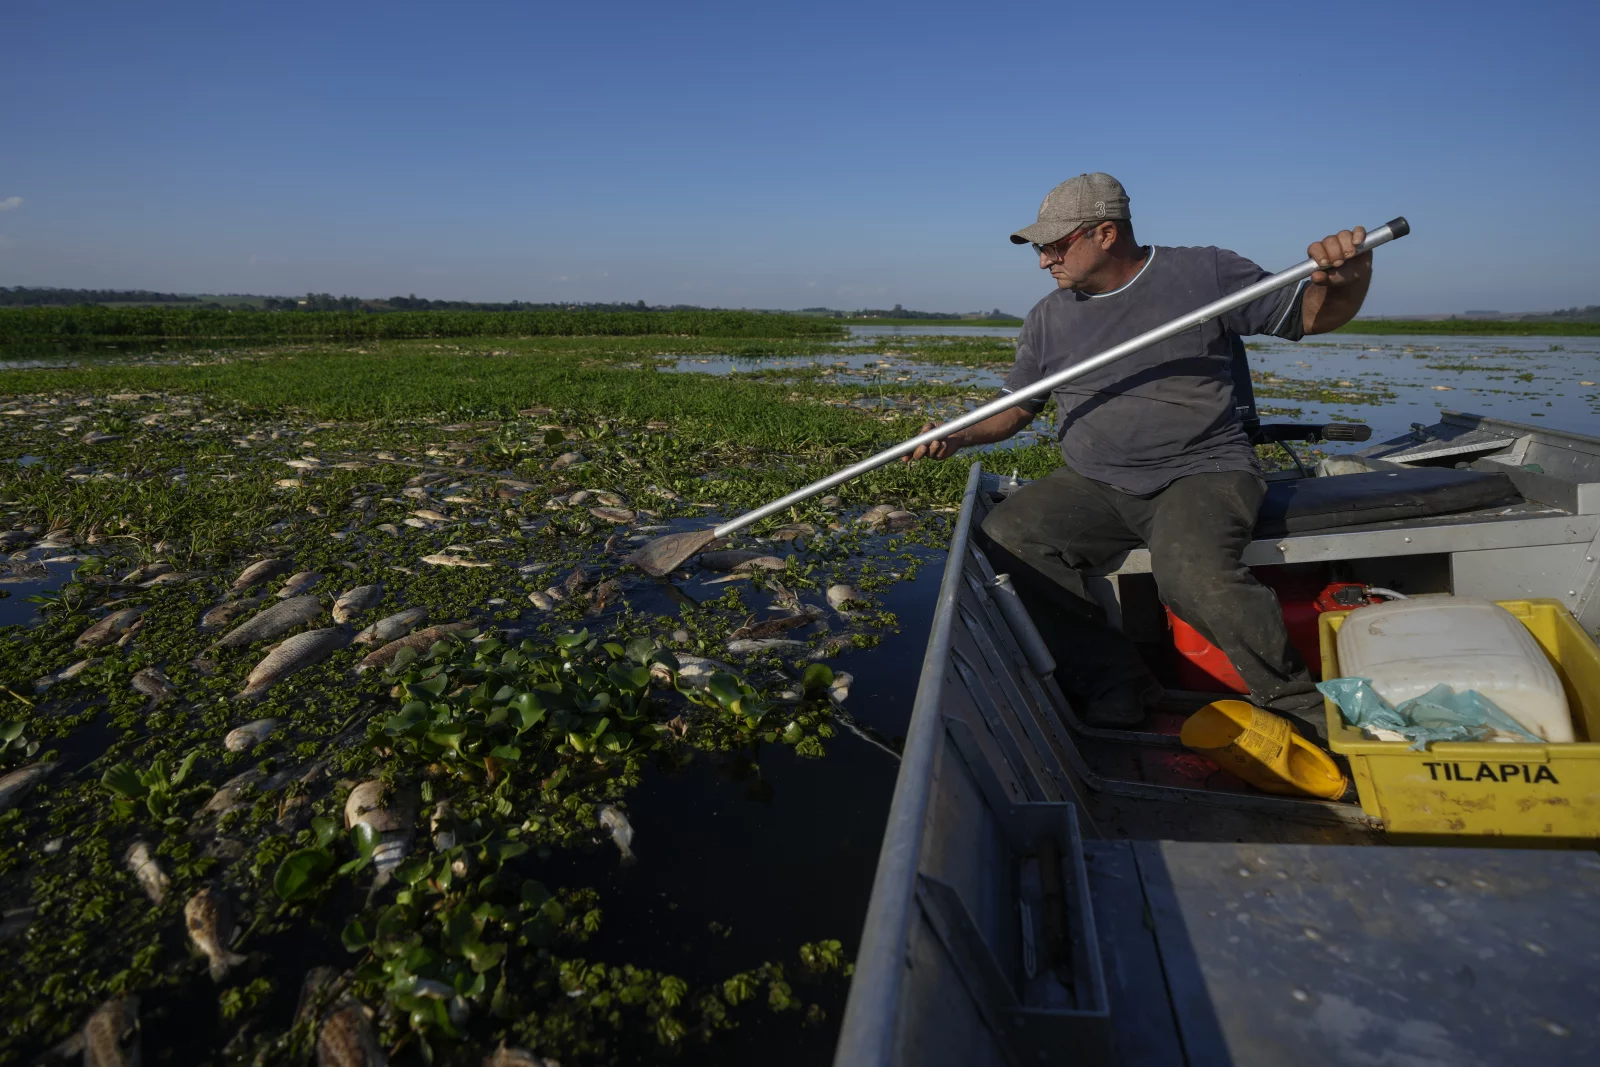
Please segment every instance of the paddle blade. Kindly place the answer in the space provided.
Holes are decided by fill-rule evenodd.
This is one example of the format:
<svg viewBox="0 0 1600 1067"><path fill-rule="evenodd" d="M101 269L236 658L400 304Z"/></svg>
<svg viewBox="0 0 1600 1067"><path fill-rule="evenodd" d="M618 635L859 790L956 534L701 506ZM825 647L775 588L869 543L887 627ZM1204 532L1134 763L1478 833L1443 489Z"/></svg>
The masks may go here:
<svg viewBox="0 0 1600 1067"><path fill-rule="evenodd" d="M663 577L676 569L715 540L715 533L711 531L690 532L670 534L651 540L626 557L626 561L653 577Z"/></svg>

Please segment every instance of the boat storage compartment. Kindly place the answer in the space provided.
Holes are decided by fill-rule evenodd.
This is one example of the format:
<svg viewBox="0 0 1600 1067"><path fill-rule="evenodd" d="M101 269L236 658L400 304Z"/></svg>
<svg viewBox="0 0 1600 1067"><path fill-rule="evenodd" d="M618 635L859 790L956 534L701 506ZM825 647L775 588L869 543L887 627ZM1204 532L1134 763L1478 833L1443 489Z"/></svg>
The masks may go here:
<svg viewBox="0 0 1600 1067"><path fill-rule="evenodd" d="M1568 743L1438 742L1419 752L1406 741L1368 741L1359 729L1347 725L1332 700L1324 699L1331 749L1348 759L1364 812L1381 819L1390 833L1509 835L1566 838L1600 838L1600 741L1600 668L1600 651L1559 600L1549 599L1497 601L1528 630L1549 660L1565 692L1578 740ZM1320 619L1325 677L1340 677L1337 634L1350 612L1327 612Z"/></svg>

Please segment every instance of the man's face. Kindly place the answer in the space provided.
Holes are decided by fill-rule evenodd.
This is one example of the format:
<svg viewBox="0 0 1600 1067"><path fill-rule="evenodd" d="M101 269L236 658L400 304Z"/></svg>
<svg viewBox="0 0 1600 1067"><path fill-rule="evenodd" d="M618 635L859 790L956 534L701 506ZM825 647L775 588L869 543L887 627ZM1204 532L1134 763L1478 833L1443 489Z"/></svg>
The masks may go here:
<svg viewBox="0 0 1600 1067"><path fill-rule="evenodd" d="M1114 242L1116 231L1114 225L1102 223L1085 229L1080 229L1051 245L1038 246L1041 269L1048 269L1059 289L1076 290L1103 265L1110 245Z"/></svg>

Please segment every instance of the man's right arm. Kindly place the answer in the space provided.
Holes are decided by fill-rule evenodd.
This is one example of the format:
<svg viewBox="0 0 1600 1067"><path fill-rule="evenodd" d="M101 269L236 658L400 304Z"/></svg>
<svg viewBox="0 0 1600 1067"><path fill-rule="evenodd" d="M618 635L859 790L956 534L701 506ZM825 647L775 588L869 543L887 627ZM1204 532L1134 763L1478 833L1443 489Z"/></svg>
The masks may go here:
<svg viewBox="0 0 1600 1067"><path fill-rule="evenodd" d="M960 448L997 442L1010 438L1030 423L1036 415L1026 407L1018 406L999 413L977 424L955 432L944 438L919 447L901 460L910 461L926 458L940 460L953 456ZM936 424L926 422L918 433L925 433L934 428Z"/></svg>

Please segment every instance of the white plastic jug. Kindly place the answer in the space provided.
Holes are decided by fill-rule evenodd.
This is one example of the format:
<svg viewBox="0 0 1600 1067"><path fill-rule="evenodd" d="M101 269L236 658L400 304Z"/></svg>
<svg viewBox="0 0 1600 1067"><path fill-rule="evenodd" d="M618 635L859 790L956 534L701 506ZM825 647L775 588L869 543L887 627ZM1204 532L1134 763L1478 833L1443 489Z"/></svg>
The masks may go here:
<svg viewBox="0 0 1600 1067"><path fill-rule="evenodd" d="M1488 600L1471 597L1422 597L1361 607L1348 614L1337 634L1337 654L1342 676L1370 678L1377 693L1394 706L1444 683L1456 691L1475 690L1535 734L1553 743L1574 741L1572 720L1561 682L1534 636L1509 612ZM1522 738L1499 736L1495 740L1516 741Z"/></svg>

